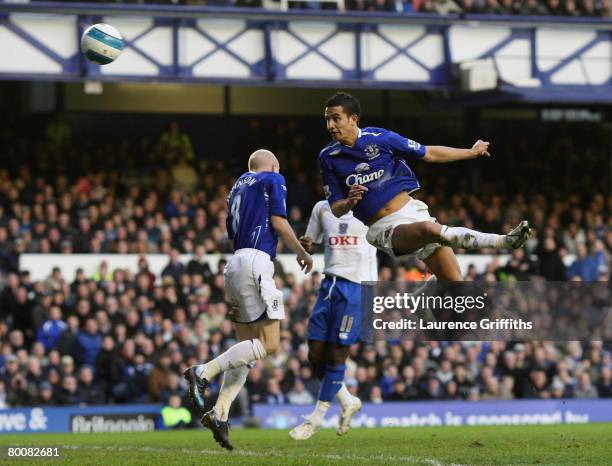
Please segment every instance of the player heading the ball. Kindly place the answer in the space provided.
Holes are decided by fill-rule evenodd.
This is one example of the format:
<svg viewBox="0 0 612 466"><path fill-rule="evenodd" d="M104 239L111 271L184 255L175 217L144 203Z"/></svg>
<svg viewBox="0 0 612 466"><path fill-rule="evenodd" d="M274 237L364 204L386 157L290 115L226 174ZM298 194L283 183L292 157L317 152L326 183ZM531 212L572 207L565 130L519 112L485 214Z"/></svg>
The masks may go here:
<svg viewBox="0 0 612 466"><path fill-rule="evenodd" d="M441 225L430 215L426 204L409 196L421 187L414 173L406 161L420 161L444 163L490 156L489 143L478 139L471 149L462 149L440 146L426 146L388 130L374 127L359 128L361 109L359 101L351 95L340 92L331 97L325 104L325 117L327 128L333 139L320 153L319 162L326 196L334 215L339 217L352 210L355 216L369 227L366 238L369 243L393 257L416 254L441 281L461 281L462 277L458 263L452 248L477 249L485 248L506 249L516 249L523 246L531 234L527 221L523 221L506 235L479 232L466 228Z"/></svg>

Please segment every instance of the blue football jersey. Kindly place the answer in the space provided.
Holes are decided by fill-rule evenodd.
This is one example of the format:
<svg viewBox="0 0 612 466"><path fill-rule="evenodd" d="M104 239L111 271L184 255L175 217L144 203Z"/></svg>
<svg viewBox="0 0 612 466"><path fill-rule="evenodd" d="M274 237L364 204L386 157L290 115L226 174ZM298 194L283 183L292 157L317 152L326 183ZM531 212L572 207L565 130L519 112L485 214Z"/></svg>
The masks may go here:
<svg viewBox="0 0 612 466"><path fill-rule="evenodd" d="M226 222L229 238L234 240L234 250L245 248L258 249L267 253L273 258L275 257L278 237L271 225L271 215L287 217L286 206L286 182L282 175L272 172L245 172L236 182L232 188L228 197L229 213Z"/></svg>
<svg viewBox="0 0 612 466"><path fill-rule="evenodd" d="M369 189L353 209L353 215L365 224L388 202L402 191L413 192L420 188L417 178L404 159L406 157L417 159L425 157L426 147L414 141L382 128L368 127L359 130L359 135L353 147L346 146L337 141L332 142L321 151L319 159L325 194L330 205L337 201L347 197L350 187L356 183L365 186Z"/></svg>

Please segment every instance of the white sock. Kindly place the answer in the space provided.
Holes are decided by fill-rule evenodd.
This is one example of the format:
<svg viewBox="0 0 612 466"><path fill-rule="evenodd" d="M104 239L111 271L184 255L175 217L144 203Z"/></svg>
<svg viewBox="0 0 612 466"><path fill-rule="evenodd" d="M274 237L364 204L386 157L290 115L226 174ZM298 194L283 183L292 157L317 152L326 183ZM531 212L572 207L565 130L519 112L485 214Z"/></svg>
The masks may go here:
<svg viewBox="0 0 612 466"><path fill-rule="evenodd" d="M224 372L224 378L217 401L214 407L215 413L218 419L222 421L227 421L231 405L234 400L246 382L249 370L250 370L248 366L244 366L233 369Z"/></svg>
<svg viewBox="0 0 612 466"><path fill-rule="evenodd" d="M321 424L329 408L331 403L326 401L317 400L315 408L310 417L311 421L312 421L316 424Z"/></svg>
<svg viewBox="0 0 612 466"><path fill-rule="evenodd" d="M472 249L493 248L505 248L505 235L494 234L488 233L484 233L462 227L455 227L443 226L440 235L441 239L440 244L455 248Z"/></svg>
<svg viewBox="0 0 612 466"><path fill-rule="evenodd" d="M267 353L263 345L259 339L241 341L234 345L216 358L209 362L198 366L196 373L199 377L204 378L210 381L220 373L232 369L239 368L245 366L251 362L256 360L265 358Z"/></svg>
<svg viewBox="0 0 612 466"><path fill-rule="evenodd" d="M339 391L337 392L336 397L339 401L341 405L343 407L351 404L353 396L351 395L346 386L343 382L342 385Z"/></svg>

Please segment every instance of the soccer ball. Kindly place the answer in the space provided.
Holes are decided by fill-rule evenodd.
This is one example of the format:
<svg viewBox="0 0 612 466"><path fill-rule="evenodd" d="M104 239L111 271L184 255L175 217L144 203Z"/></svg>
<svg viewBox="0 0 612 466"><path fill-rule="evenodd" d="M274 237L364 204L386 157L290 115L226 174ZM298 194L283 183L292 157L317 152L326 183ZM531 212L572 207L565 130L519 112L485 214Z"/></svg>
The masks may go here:
<svg viewBox="0 0 612 466"><path fill-rule="evenodd" d="M105 65L114 61L121 53L124 47L124 41L118 30L112 26L104 23L100 23L88 27L84 32L81 39L81 49L84 55L92 62L99 65Z"/></svg>

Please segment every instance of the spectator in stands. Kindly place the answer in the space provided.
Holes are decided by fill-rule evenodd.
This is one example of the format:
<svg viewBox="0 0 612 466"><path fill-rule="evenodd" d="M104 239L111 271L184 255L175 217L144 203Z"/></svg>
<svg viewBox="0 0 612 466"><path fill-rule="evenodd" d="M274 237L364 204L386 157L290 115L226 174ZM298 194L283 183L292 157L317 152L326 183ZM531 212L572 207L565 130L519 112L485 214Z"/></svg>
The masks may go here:
<svg viewBox="0 0 612 466"><path fill-rule="evenodd" d="M169 398L168 405L161 409L162 422L164 427L170 429L184 428L190 425L192 418L191 412L182 405L181 397L174 395Z"/></svg>
<svg viewBox="0 0 612 466"><path fill-rule="evenodd" d="M173 185L176 189L185 190L189 192L193 191L197 185L198 181L198 175L193 166L193 164L188 163L187 157L182 155L172 168L172 175Z"/></svg>
<svg viewBox="0 0 612 466"><path fill-rule="evenodd" d="M38 329L37 336L37 341L42 342L48 352L56 348L59 342L62 333L66 330L68 326L62 319L62 312L60 307L56 306L52 306L49 311L49 319Z"/></svg>
<svg viewBox="0 0 612 466"><path fill-rule="evenodd" d="M546 7L538 0L525 0L519 10L520 14L527 15L535 16L542 15L546 15L547 13Z"/></svg>
<svg viewBox="0 0 612 466"><path fill-rule="evenodd" d="M57 401L59 405L73 405L78 404L82 401L79 395L77 381L75 377L70 375L63 378L61 389L58 394Z"/></svg>
<svg viewBox="0 0 612 466"><path fill-rule="evenodd" d="M480 9L474 1L475 0L463 0L461 3L461 9L463 14L476 14L480 13Z"/></svg>
<svg viewBox="0 0 612 466"><path fill-rule="evenodd" d="M95 365L97 377L101 384L106 397L111 399L112 393L112 387L119 383L122 375L122 368L118 353L116 349L114 337L107 335L103 339L101 351L97 355Z"/></svg>
<svg viewBox="0 0 612 466"><path fill-rule="evenodd" d="M599 397L604 398L612 398L612 368L605 366L601 368L600 378L597 387Z"/></svg>
<svg viewBox="0 0 612 466"><path fill-rule="evenodd" d="M174 121L170 123L167 131L162 134L159 141L160 148L163 153L173 156L183 156L187 158L187 160L192 161L194 157L191 140L188 135L180 130L178 122Z"/></svg>
<svg viewBox="0 0 612 466"><path fill-rule="evenodd" d="M577 258L567 270L566 273L566 279L572 279L579 278L580 280L589 282L598 280L598 262L602 262L602 260L593 255L588 255L587 249L584 244L577 244Z"/></svg>
<svg viewBox="0 0 612 466"><path fill-rule="evenodd" d="M53 405L57 404L57 400L55 398L53 387L49 382L46 381L41 383L39 391L39 395L38 404L43 405Z"/></svg>
<svg viewBox="0 0 612 466"><path fill-rule="evenodd" d="M439 14L444 15L453 14L457 14L461 12L461 8L452 0L432 0L433 7L433 11Z"/></svg>
<svg viewBox="0 0 612 466"><path fill-rule="evenodd" d="M163 390L169 387L169 381L171 373L170 367L171 363L170 354L164 351L159 357L158 362L149 374L148 385L149 401L156 402L160 400L160 396Z"/></svg>
<svg viewBox="0 0 612 466"><path fill-rule="evenodd" d="M581 4L582 6L581 11L584 16L598 16L598 12L596 8L594 0L582 0Z"/></svg>
<svg viewBox="0 0 612 466"><path fill-rule="evenodd" d="M497 378L492 376L485 380L484 389L480 397L481 400L495 400L501 398L500 387L499 382Z"/></svg>
<svg viewBox="0 0 612 466"><path fill-rule="evenodd" d="M79 319L74 315L72 315L67 318L67 327L61 334L58 342L57 347L60 353L68 355L77 353L77 335L79 331Z"/></svg>
<svg viewBox="0 0 612 466"><path fill-rule="evenodd" d="M578 386L574 393L574 398L584 399L588 399L597 398L598 394L597 389L593 386L591 382L591 378L588 372L583 372L580 376Z"/></svg>
<svg viewBox="0 0 612 466"><path fill-rule="evenodd" d="M501 6L503 14L508 15L512 15L519 14L520 12L520 1L512 0L502 0L501 2Z"/></svg>
<svg viewBox="0 0 612 466"><path fill-rule="evenodd" d="M298 378L293 381L293 388L288 392L287 396L287 400L290 404L303 405L312 405L315 401L315 397L310 393L306 390L304 384L301 379Z"/></svg>
<svg viewBox="0 0 612 466"><path fill-rule="evenodd" d="M486 0L486 3L484 7L482 12L486 14L501 14L503 11L497 0Z"/></svg>
<svg viewBox="0 0 612 466"><path fill-rule="evenodd" d="M286 403L286 397L280 389L279 383L275 378L270 378L267 382L266 386L265 403L272 405L280 405Z"/></svg>
<svg viewBox="0 0 612 466"><path fill-rule="evenodd" d="M32 317L33 303L28 296L27 288L20 286L19 288L15 289L13 298L9 305L8 313L12 318L13 328L20 330L24 335L26 344L29 344L34 339L34 335Z"/></svg>
<svg viewBox="0 0 612 466"><path fill-rule="evenodd" d="M551 236L544 239L542 248L536 251L540 260L540 274L548 281L565 281L565 266L563 263L561 256L560 251L557 247L555 240Z"/></svg>
<svg viewBox="0 0 612 466"><path fill-rule="evenodd" d="M102 338L98 331L98 324L95 319L89 318L85 323L85 331L77 333L77 343L79 348L80 362L93 366L95 364L96 358L102 347Z"/></svg>
<svg viewBox="0 0 612 466"><path fill-rule="evenodd" d="M564 10L561 4L560 0L547 0L546 4L547 12L548 15L556 16L560 16L564 14Z"/></svg>
<svg viewBox="0 0 612 466"><path fill-rule="evenodd" d="M531 371L529 375L529 379L525 383L525 387L523 391L525 398L550 398L550 393L548 389L548 384L547 377L545 371L540 368L536 368Z"/></svg>
<svg viewBox="0 0 612 466"><path fill-rule="evenodd" d="M173 248L170 253L169 262L162 271L162 277L168 276L172 278L174 284L178 284L182 273L185 267L180 261L179 252L177 249Z"/></svg>
<svg viewBox="0 0 612 466"><path fill-rule="evenodd" d="M94 374L91 366L85 365L79 369L78 378L78 386L77 391L80 402L89 405L104 404L105 400L104 392L99 384L94 381Z"/></svg>
<svg viewBox="0 0 612 466"><path fill-rule="evenodd" d="M576 6L575 0L567 0L565 1L564 10L564 15L570 17L575 17L580 16L580 13Z"/></svg>
<svg viewBox="0 0 612 466"><path fill-rule="evenodd" d="M435 400L439 400L444 398L446 394L444 388L438 379L431 373L427 379L426 386L423 395L423 399Z"/></svg>

